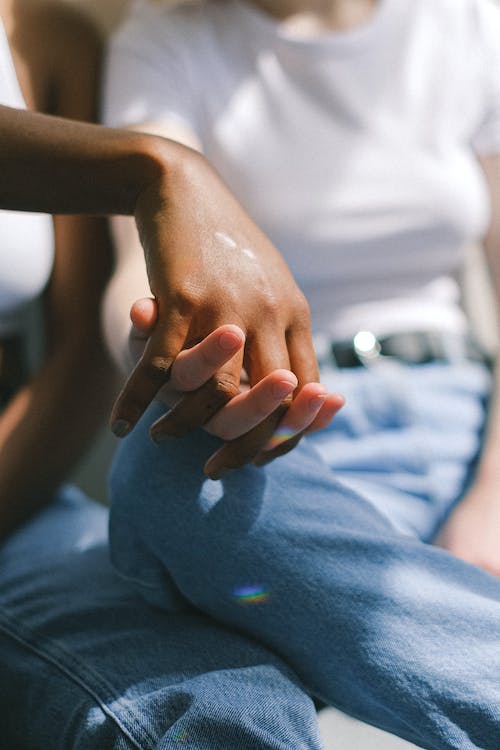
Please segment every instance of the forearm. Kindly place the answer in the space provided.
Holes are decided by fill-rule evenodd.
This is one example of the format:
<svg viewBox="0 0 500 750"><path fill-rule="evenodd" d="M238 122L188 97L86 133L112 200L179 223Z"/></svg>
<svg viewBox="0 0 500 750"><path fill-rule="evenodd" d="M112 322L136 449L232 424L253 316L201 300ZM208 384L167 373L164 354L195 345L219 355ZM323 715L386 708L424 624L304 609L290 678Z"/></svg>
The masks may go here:
<svg viewBox="0 0 500 750"><path fill-rule="evenodd" d="M477 486L494 488L495 495L499 495L500 479L500 363L498 356L494 371L493 389L489 407L487 427L481 459L478 469L476 482ZM496 156L482 162L490 192L491 208L491 223L484 244L485 254L488 264L494 297L497 319L500 312L500 156Z"/></svg>
<svg viewBox="0 0 500 750"><path fill-rule="evenodd" d="M101 219L75 216L57 216L55 222L55 253L51 279L44 296L45 359L26 387L20 389L0 416L0 535L5 534L47 501L57 486L68 474L85 451L96 429L106 417L112 402L114 373L103 346L100 323L100 309L102 294L109 277L111 251L105 222Z"/></svg>
<svg viewBox="0 0 500 750"><path fill-rule="evenodd" d="M160 137L129 131L123 131L0 106L0 161L2 176L0 187L0 206L5 209L46 212L56 214L73 213L134 215L140 195L151 185L158 184L158 190L162 193L162 184L168 182L169 173L183 159L195 154L187 147Z"/></svg>
<svg viewBox="0 0 500 750"><path fill-rule="evenodd" d="M95 347L91 350L87 347L79 348L87 353L84 359L76 350L53 354L31 382L17 393L0 417L0 537L4 536L48 501L57 487L65 478L90 445L92 438L106 416L114 388L114 374L101 348Z"/></svg>
<svg viewBox="0 0 500 750"><path fill-rule="evenodd" d="M475 489L484 489L486 494L495 498L495 502L498 502L500 485L500 364L497 360L493 374L493 391L491 396L485 435L481 456L476 473L474 485ZM486 492L490 487L492 492Z"/></svg>

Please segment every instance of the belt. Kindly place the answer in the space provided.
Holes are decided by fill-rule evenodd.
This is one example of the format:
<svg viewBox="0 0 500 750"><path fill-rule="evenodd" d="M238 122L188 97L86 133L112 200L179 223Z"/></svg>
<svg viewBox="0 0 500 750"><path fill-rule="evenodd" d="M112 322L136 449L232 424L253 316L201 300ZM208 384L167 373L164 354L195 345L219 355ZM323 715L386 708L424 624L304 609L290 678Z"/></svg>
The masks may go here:
<svg viewBox="0 0 500 750"><path fill-rule="evenodd" d="M386 358L409 364L424 364L438 361L452 363L471 361L481 362L491 366L492 359L471 337L445 333L420 331L391 334L387 336L377 337L370 331L360 331L352 339L332 342L326 350L322 347L324 354L319 356L320 363L330 362L341 368L368 366Z"/></svg>

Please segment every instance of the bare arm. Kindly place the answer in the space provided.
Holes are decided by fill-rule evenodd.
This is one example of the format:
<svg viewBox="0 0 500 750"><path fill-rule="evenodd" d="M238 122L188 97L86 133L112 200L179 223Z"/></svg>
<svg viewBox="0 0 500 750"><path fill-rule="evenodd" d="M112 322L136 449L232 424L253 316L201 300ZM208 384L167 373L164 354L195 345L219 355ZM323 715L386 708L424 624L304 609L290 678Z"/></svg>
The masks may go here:
<svg viewBox="0 0 500 750"><path fill-rule="evenodd" d="M107 410L113 384L112 369L104 351L100 329L100 302L111 268L110 245L104 220L67 215L55 217L55 260L50 282L45 297L47 347L44 361L38 372L17 393L0 415L0 535L4 535L46 502L89 444ZM57 97L57 111L64 115L79 118L91 118L94 108L94 91L98 69L92 37L87 40L71 22L63 39L72 49L72 34L77 33L79 55L73 56L71 66L59 67L72 81L79 80L78 96L64 87L65 80L50 79ZM37 33L53 54L58 54L61 36L52 46L45 35L43 26L36 26ZM40 74L40 57L37 57L36 75ZM50 76L49 60L44 74ZM90 47L87 55L84 48L88 41ZM31 104L44 105L36 99Z"/></svg>
<svg viewBox="0 0 500 750"><path fill-rule="evenodd" d="M292 370L299 380L296 395L307 385L317 382L318 373L310 335L308 306L278 251L254 224L200 155L201 163L193 168L193 161L180 167L173 179L168 210L162 210L162 203L148 202L153 222L164 228L165 246L162 288L156 287L150 275L149 285L157 301L160 318L145 349L145 354L129 380L129 389L139 375L145 385L150 379L150 386L134 409L129 409L119 400L113 412L125 434L134 425L143 408L168 378L173 361L179 352L201 340L222 324L236 324L245 336L245 349L226 363L198 393L182 398L169 413L151 428L156 440L165 435L178 435L201 425L209 426L214 415L228 401L238 395L242 365L248 374L252 387L277 370ZM114 219L117 269L106 298L105 313L107 337L116 359L123 365L127 361L129 324L128 311L133 301L148 294L148 280L142 267L142 255L133 225L124 218ZM228 443L206 466L211 476L254 460L263 461L290 450L298 441L301 433L261 456L261 451L274 433L285 411L280 407L267 416L253 429ZM136 126L142 130L178 140L194 148L200 147L195 133L166 122L149 122ZM340 404L337 397L333 404L329 399L317 424L326 424ZM304 425L304 418L296 419L292 410L291 423ZM311 416L305 419L306 427L315 419ZM298 401L296 411L305 411Z"/></svg>
<svg viewBox="0 0 500 750"><path fill-rule="evenodd" d="M147 190L165 193L170 170L180 161L190 159L190 149L154 136L108 128L55 116L15 109L0 105L0 162L2 173L0 188L0 206L5 209L44 212L54 214L112 214L135 215L141 195Z"/></svg>
<svg viewBox="0 0 500 750"><path fill-rule="evenodd" d="M500 576L500 547L499 542L500 524L500 368L497 360L494 375L494 389L489 412L486 438L480 461L474 482L462 501L455 509L437 537L436 543L469 562L478 565L496 576ZM500 155L484 159L482 164L490 191L492 210L492 220L485 242L485 249L497 302L497 308L500 297Z"/></svg>
<svg viewBox="0 0 500 750"><path fill-rule="evenodd" d="M54 270L46 298L48 353L43 365L33 378L15 395L0 417L0 536L4 535L48 500L57 486L67 475L89 445L107 411L113 388L112 372L101 342L99 314L100 299L109 271L108 247L99 226L77 218L67 217L63 225L56 219L56 258Z"/></svg>

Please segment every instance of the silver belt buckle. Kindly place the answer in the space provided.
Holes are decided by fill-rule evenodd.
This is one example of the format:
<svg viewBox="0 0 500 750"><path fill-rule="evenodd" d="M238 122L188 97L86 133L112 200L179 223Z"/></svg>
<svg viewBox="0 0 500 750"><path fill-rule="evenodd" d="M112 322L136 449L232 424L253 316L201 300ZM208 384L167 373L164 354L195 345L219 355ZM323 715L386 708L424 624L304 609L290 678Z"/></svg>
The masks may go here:
<svg viewBox="0 0 500 750"><path fill-rule="evenodd" d="M381 344L375 335L371 331L363 330L355 334L353 338L353 349L362 364L367 367L375 363L377 360L386 359L381 353Z"/></svg>

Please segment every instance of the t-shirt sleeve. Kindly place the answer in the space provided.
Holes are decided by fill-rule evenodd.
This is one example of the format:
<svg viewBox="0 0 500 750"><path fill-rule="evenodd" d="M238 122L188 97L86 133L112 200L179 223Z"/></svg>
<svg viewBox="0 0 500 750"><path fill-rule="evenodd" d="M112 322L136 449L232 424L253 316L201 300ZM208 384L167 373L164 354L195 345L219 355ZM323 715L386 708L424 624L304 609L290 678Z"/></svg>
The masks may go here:
<svg viewBox="0 0 500 750"><path fill-rule="evenodd" d="M190 84L189 28L173 12L143 0L134 4L127 18L111 38L107 52L103 90L102 120L107 126L120 127L134 126L148 121L165 121L178 123L196 133L200 130L199 104Z"/></svg>
<svg viewBox="0 0 500 750"><path fill-rule="evenodd" d="M481 96L481 109L478 125L473 136L472 144L475 151L481 156L500 154L500 4L495 0L477 0L476 14L478 38L477 42L480 56L479 81Z"/></svg>

